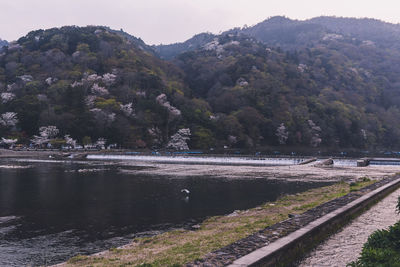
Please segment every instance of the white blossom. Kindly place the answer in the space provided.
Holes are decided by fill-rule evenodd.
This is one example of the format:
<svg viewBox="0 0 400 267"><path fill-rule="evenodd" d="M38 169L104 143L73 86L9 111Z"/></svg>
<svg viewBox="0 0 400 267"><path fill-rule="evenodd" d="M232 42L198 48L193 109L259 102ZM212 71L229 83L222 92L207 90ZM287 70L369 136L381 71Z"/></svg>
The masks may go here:
<svg viewBox="0 0 400 267"><path fill-rule="evenodd" d="M43 146L42 145L49 142L50 140L48 138L41 136L34 135L32 139L31 140L32 144L39 146Z"/></svg>
<svg viewBox="0 0 400 267"><path fill-rule="evenodd" d="M51 85L59 79L56 78L48 77L45 81L47 85L51 86L49 85Z"/></svg>
<svg viewBox="0 0 400 267"><path fill-rule="evenodd" d="M241 77L241 78L238 79L236 83L237 84L240 86L244 86L243 87L248 85L249 84L245 79Z"/></svg>
<svg viewBox="0 0 400 267"><path fill-rule="evenodd" d="M281 123L279 127L277 129L275 134L278 138L279 144L286 144L286 142L288 138L289 132L287 131L285 126L284 123Z"/></svg>
<svg viewBox="0 0 400 267"><path fill-rule="evenodd" d="M79 86L83 86L83 83L82 82L74 81L71 85L72 88L79 87Z"/></svg>
<svg viewBox="0 0 400 267"><path fill-rule="evenodd" d="M142 97L146 97L146 92L144 91L137 91L135 94L138 96Z"/></svg>
<svg viewBox="0 0 400 267"><path fill-rule="evenodd" d="M129 117L133 115L134 111L132 105L133 105L132 102L127 104L123 105L125 104L120 104L120 108L123 113L127 116Z"/></svg>
<svg viewBox="0 0 400 267"><path fill-rule="evenodd" d="M237 137L232 135L229 135L228 138L228 142L232 144L236 144L237 142Z"/></svg>
<svg viewBox="0 0 400 267"><path fill-rule="evenodd" d="M41 146L44 144L48 143L54 138L58 135L59 131L56 126L43 126L39 128L39 136L35 135L33 137L31 140L31 142L35 145Z"/></svg>
<svg viewBox="0 0 400 267"><path fill-rule="evenodd" d="M191 133L189 128L183 128L185 129L180 129L177 133L172 136L171 137L169 143L167 144L167 148L178 150L188 150L189 148L186 142L190 140Z"/></svg>
<svg viewBox="0 0 400 267"><path fill-rule="evenodd" d="M332 33L328 33L327 35L326 33L322 39L323 41L327 41L336 40L343 39L343 36L339 34Z"/></svg>
<svg viewBox="0 0 400 267"><path fill-rule="evenodd" d="M303 73L304 71L308 69L308 66L305 64L300 63L298 66L298 70Z"/></svg>
<svg viewBox="0 0 400 267"><path fill-rule="evenodd" d="M71 136L67 134L67 135L64 136L65 141L67 145L69 145L74 148L76 147L76 145L77 141L70 137Z"/></svg>
<svg viewBox="0 0 400 267"><path fill-rule="evenodd" d="M100 149L104 149L107 141L105 138L100 137L100 139L99 137L95 144L96 146L102 148Z"/></svg>
<svg viewBox="0 0 400 267"><path fill-rule="evenodd" d="M91 91L92 93L97 95L104 96L109 94L109 91L105 88L100 86L96 83L94 83L91 89Z"/></svg>
<svg viewBox="0 0 400 267"><path fill-rule="evenodd" d="M157 96L156 100L157 102L158 103L168 109L169 113L174 116L179 116L181 115L181 111L171 105L169 101L167 101L167 96L164 94L160 94L162 95Z"/></svg>
<svg viewBox="0 0 400 267"><path fill-rule="evenodd" d="M20 78L23 82L27 83L25 82L29 82L33 81L33 77L30 75L21 75L23 76L18 76L18 78Z"/></svg>
<svg viewBox="0 0 400 267"><path fill-rule="evenodd" d="M39 132L40 136L45 137L51 139L55 138L58 135L59 131L57 127L55 126L43 126L39 128Z"/></svg>
<svg viewBox="0 0 400 267"><path fill-rule="evenodd" d="M210 42L205 44L203 47L204 49L209 51L212 50L217 50L220 45L218 40L216 37L214 40Z"/></svg>
<svg viewBox="0 0 400 267"><path fill-rule="evenodd" d="M108 122L110 122L110 123L114 121L116 116L116 114L114 113L109 113L108 116L107 120L108 118Z"/></svg>
<svg viewBox="0 0 400 267"><path fill-rule="evenodd" d="M320 136L321 130L321 128L315 124L312 120L308 120L309 128L310 126L311 136L312 134L310 142L311 146L315 147L319 146L319 145L322 141L322 140Z"/></svg>
<svg viewBox="0 0 400 267"><path fill-rule="evenodd" d="M93 107L96 99L98 97L94 95L89 95L85 97L85 102L86 106L91 107Z"/></svg>
<svg viewBox="0 0 400 267"><path fill-rule="evenodd" d="M1 143L4 144L11 146L13 146L17 141L17 139L7 139L3 137L1 139Z"/></svg>
<svg viewBox="0 0 400 267"><path fill-rule="evenodd" d="M7 112L2 114L1 113L0 120L0 125L7 127L13 127L18 123L17 114L14 112Z"/></svg>
<svg viewBox="0 0 400 267"><path fill-rule="evenodd" d="M11 92L17 89L18 85L15 83L14 83L10 85L7 85L7 92Z"/></svg>
<svg viewBox="0 0 400 267"><path fill-rule="evenodd" d="M89 109L91 110L89 111L95 113L102 112L102 110L98 108Z"/></svg>
<svg viewBox="0 0 400 267"><path fill-rule="evenodd" d="M361 134L364 140L368 139L367 138L367 133L365 129L361 129Z"/></svg>
<svg viewBox="0 0 400 267"><path fill-rule="evenodd" d="M115 74L107 73L105 73L102 78L103 83L108 86L112 86L115 82L117 77Z"/></svg>
<svg viewBox="0 0 400 267"><path fill-rule="evenodd" d="M101 81L102 79L102 77L96 74L93 74L89 75L85 78L87 79L82 79L87 81L90 82L94 82Z"/></svg>
<svg viewBox="0 0 400 267"><path fill-rule="evenodd" d="M74 59L78 59L76 58L80 57L81 53L80 51L76 51L72 54L72 58Z"/></svg>
<svg viewBox="0 0 400 267"><path fill-rule="evenodd" d="M3 104L8 102L14 99L15 98L15 94L11 93L7 93L7 92L5 93L1 93L1 99Z"/></svg>
<svg viewBox="0 0 400 267"><path fill-rule="evenodd" d="M211 115L210 114L209 119L213 121L217 121L219 118L220 117L215 115Z"/></svg>

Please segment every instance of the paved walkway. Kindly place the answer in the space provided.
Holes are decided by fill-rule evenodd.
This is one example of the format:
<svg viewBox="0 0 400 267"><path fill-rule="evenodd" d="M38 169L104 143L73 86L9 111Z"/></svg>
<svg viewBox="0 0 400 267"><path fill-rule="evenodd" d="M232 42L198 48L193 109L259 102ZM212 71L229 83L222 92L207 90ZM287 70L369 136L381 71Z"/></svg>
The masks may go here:
<svg viewBox="0 0 400 267"><path fill-rule="evenodd" d="M398 197L400 196L400 189L397 189L370 209L358 217L338 232L321 244L304 259L299 265L301 267L315 267L330 266L328 267L338 266L343 267L348 263L357 259L362 249L363 244L367 241L369 235L378 229L386 228L400 220L400 216L395 211Z"/></svg>

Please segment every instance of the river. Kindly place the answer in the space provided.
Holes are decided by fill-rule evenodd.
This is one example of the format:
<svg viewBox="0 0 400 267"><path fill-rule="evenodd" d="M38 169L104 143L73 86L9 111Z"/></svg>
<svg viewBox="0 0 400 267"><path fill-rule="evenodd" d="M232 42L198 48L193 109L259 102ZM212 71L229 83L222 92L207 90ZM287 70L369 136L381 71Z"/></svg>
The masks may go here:
<svg viewBox="0 0 400 267"><path fill-rule="evenodd" d="M135 169L141 168L132 166L130 173L120 172L120 166L114 162L92 161L67 161L1 160L0 165L0 266L34 266L58 263L78 254L89 254L125 244L137 236L150 235L173 228L190 226L209 216L227 214L239 209L247 209L268 201L272 201L283 194L294 193L328 184L320 182L293 182L264 179L238 179L232 180L210 175L198 177L164 176L135 174ZM181 189L187 189L191 192L188 198L181 194Z"/></svg>

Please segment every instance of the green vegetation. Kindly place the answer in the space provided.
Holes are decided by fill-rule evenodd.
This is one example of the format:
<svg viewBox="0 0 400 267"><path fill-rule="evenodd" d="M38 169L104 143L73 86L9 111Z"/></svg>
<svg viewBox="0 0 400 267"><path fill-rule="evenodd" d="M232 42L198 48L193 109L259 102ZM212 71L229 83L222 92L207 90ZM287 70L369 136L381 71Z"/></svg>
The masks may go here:
<svg viewBox="0 0 400 267"><path fill-rule="evenodd" d="M294 21L284 18L272 18L251 28L234 29L220 35L200 34L182 44L154 47L148 46L141 40L121 31L114 31L105 27L66 27L35 31L0 49L0 137L18 139L18 143L29 144L32 136L38 134L39 127L53 125L60 130L59 137L68 134L82 144L102 137L124 148L165 148L173 135L180 129L189 128L192 134L188 144L191 149L229 148L233 149L260 150L274 146L301 148L313 147L366 149L389 148L400 148L400 75L399 26L373 21L321 18L303 22ZM159 59L154 54L166 52L165 58L176 58L170 62ZM354 24L358 27L346 27Z"/></svg>
<svg viewBox="0 0 400 267"><path fill-rule="evenodd" d="M364 245L360 256L358 260L354 262L348 264L348 266L355 267L373 267L377 266L388 267L396 267L400 266L400 222L398 222L392 226L390 226L388 230L379 230L375 231L372 235L370 235L367 241ZM399 213L400 202L400 198L399 196L396 209Z"/></svg>
<svg viewBox="0 0 400 267"><path fill-rule="evenodd" d="M163 266L179 266L203 257L210 252L223 247L260 230L280 221L287 219L289 214L299 214L304 212L309 209L336 198L350 193L350 185L344 182L336 184L320 188L309 190L305 192L292 195L283 196L274 202L270 202L258 207L249 210L241 211L237 211L233 214L226 216L220 216L212 217L204 221L196 231L182 230L175 230L151 237L139 238L134 239L131 244L120 249L112 249L103 254L99 257L94 256L74 258L68 261L67 266L150 266L154 267ZM373 181L365 181L359 180L359 188L373 183Z"/></svg>

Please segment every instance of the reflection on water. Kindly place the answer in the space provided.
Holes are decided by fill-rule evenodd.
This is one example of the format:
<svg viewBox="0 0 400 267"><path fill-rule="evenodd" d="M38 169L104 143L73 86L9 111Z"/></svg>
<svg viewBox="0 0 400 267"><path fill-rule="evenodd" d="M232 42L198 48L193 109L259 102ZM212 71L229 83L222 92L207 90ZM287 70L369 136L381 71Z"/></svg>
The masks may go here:
<svg viewBox="0 0 400 267"><path fill-rule="evenodd" d="M60 262L76 254L88 254L127 243L135 235L150 234L154 231L169 229L173 227L185 227L209 216L230 213L235 210L253 207L269 200L275 200L280 194L297 192L323 185L322 183L310 183L258 180L231 180L208 177L190 177L182 179L120 173L115 165L102 166L101 162L87 164L69 163L41 163L32 161L28 163L18 162L19 165L31 165L26 168L0 168L0 266L11 266L42 265ZM189 196L182 196L181 189L190 190ZM9 162L2 162L0 165L13 165Z"/></svg>

